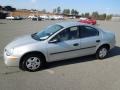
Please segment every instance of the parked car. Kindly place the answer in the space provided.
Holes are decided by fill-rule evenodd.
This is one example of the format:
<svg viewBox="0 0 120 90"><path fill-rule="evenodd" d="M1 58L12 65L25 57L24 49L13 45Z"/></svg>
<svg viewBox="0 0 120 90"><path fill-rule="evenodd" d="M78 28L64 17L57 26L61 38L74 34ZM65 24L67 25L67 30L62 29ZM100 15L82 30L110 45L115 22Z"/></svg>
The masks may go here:
<svg viewBox="0 0 120 90"><path fill-rule="evenodd" d="M48 17L50 18L48 19L53 20L63 20L65 18L63 16L53 15Z"/></svg>
<svg viewBox="0 0 120 90"><path fill-rule="evenodd" d="M106 58L107 55L109 50L115 47L115 34L111 32L105 31L94 26L77 22L62 22L64 23L59 23L52 25L41 31L40 32L25 36L19 38L13 41L5 47L4 52L4 60L6 65L9 66L19 66L21 70L22 69L25 68L23 69L30 71L36 71L40 69L46 62L49 62L63 60L71 58L73 58L88 55L95 54L98 59L102 59Z"/></svg>
<svg viewBox="0 0 120 90"><path fill-rule="evenodd" d="M54 16L52 14L50 17L49 15L49 20L56 20Z"/></svg>
<svg viewBox="0 0 120 90"><path fill-rule="evenodd" d="M15 16L13 20L22 20L23 18L19 16L16 16L16 18Z"/></svg>
<svg viewBox="0 0 120 90"><path fill-rule="evenodd" d="M13 20L15 18L12 16L8 17L5 18L8 20Z"/></svg>
<svg viewBox="0 0 120 90"><path fill-rule="evenodd" d="M49 17L46 15L40 16L40 18L44 20L49 20Z"/></svg>
<svg viewBox="0 0 120 90"><path fill-rule="evenodd" d="M40 17L33 17L32 20L35 21L41 21L43 19Z"/></svg>
<svg viewBox="0 0 120 90"><path fill-rule="evenodd" d="M58 16L58 20L64 20L64 17L62 16Z"/></svg>
<svg viewBox="0 0 120 90"><path fill-rule="evenodd" d="M31 19L35 17L35 15L31 15L26 18Z"/></svg>
<svg viewBox="0 0 120 90"><path fill-rule="evenodd" d="M86 20L88 19L84 17L80 17L80 20Z"/></svg>
<svg viewBox="0 0 120 90"><path fill-rule="evenodd" d="M76 17L75 16L72 16L68 17L68 19L76 19Z"/></svg>
<svg viewBox="0 0 120 90"><path fill-rule="evenodd" d="M95 19L82 18L82 20L81 18L79 22L88 24L95 25L97 23Z"/></svg>

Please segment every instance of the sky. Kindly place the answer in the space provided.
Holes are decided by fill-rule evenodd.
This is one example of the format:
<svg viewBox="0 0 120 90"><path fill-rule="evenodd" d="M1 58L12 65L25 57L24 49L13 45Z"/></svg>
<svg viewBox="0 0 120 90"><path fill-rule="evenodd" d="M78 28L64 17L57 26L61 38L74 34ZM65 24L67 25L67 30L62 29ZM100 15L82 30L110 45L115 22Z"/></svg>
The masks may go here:
<svg viewBox="0 0 120 90"><path fill-rule="evenodd" d="M59 5L63 11L64 8L65 9L75 9L79 11L81 13L89 12L90 13L94 11L98 11L100 13L115 14L120 14L120 0L0 0L0 5L4 6L6 5L10 5L18 9L36 9L41 10L45 9L50 12L52 12L54 8L58 7Z"/></svg>

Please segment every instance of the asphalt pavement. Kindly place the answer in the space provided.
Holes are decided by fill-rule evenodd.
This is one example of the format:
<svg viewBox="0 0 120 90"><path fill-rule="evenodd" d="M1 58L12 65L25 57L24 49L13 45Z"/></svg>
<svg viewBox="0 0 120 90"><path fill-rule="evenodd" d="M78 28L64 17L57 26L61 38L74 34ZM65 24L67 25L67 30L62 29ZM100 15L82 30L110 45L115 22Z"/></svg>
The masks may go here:
<svg viewBox="0 0 120 90"><path fill-rule="evenodd" d="M59 22L63 22L63 20L61 21L38 21L22 20L18 21L0 20L0 90L120 90L120 68L119 70L120 64L120 22L102 21L98 21L98 26L106 30L110 31L115 32L116 36L116 42L117 40L116 46L110 53L107 59L101 60L96 59L94 56L89 56L72 59L55 62L49 63L46 67L41 70L37 72L32 72L22 71L17 67L9 67L5 66L3 59L3 55L2 53L5 46L6 45L10 42L16 38L26 34L29 34L40 31L43 28L54 23ZM70 20L64 20L67 21L72 21Z"/></svg>

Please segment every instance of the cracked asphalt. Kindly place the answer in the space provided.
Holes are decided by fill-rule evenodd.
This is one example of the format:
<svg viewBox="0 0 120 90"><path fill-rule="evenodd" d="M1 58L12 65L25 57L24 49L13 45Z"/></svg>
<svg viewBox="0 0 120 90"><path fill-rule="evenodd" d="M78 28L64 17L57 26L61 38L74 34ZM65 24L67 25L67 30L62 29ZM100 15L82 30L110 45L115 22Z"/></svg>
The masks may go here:
<svg viewBox="0 0 120 90"><path fill-rule="evenodd" d="M37 72L30 72L22 71L17 67L9 67L5 66L2 53L5 46L7 44L17 37L27 34L29 34L40 31L44 27L57 22L63 22L61 21L38 21L40 22L27 20L18 21L14 21L0 20L0 90L120 90L120 40L120 22L102 21L98 21L98 26L105 29L106 30L112 31L116 33L116 39L117 43L115 48L111 51L107 59L102 60L98 60L93 57L95 56L89 56L72 59L55 62L50 63L43 69ZM70 21L72 20L68 20L66 21Z"/></svg>

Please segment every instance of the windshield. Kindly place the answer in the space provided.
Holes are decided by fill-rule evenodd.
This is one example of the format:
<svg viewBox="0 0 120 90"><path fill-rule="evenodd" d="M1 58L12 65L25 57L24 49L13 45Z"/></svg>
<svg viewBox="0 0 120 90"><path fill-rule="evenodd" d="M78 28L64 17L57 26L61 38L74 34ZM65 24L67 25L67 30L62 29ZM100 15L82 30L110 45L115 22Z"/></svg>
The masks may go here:
<svg viewBox="0 0 120 90"><path fill-rule="evenodd" d="M63 28L62 26L55 24L57 25L53 25L48 27L37 33L33 34L32 35L33 38L37 40L45 40L56 32Z"/></svg>

